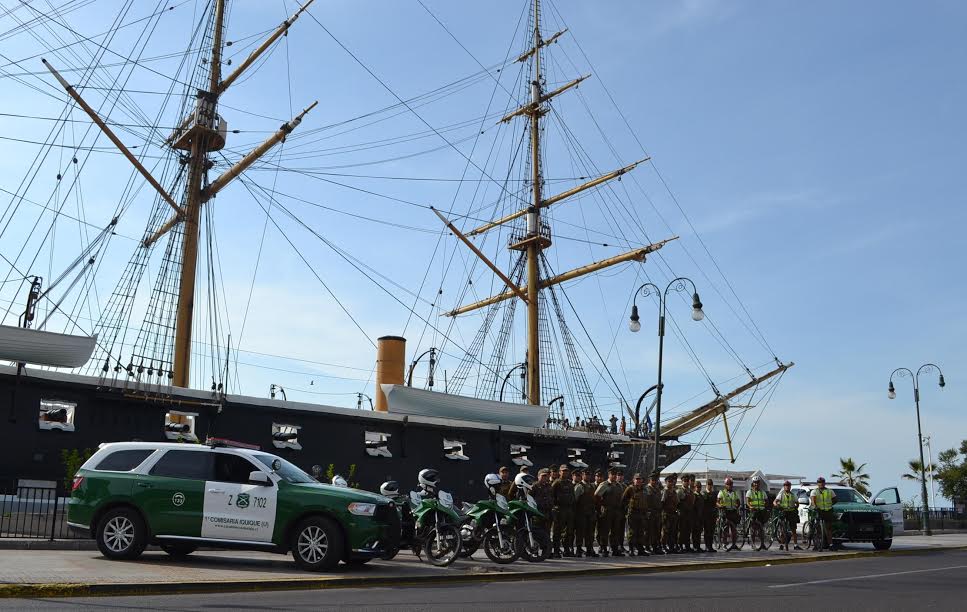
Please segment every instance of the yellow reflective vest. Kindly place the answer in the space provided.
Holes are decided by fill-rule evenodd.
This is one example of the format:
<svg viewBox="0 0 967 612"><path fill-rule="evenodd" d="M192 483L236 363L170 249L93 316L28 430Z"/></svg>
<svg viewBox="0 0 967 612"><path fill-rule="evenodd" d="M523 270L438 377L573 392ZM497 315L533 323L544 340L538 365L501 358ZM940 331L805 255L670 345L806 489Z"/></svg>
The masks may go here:
<svg viewBox="0 0 967 612"><path fill-rule="evenodd" d="M815 505L818 510L825 511L832 510L833 502L832 491L828 489L814 489L812 495L815 501Z"/></svg>
<svg viewBox="0 0 967 612"><path fill-rule="evenodd" d="M721 489L718 495L719 506L729 510L733 510L738 508L739 500L737 492L724 489Z"/></svg>
<svg viewBox="0 0 967 612"><path fill-rule="evenodd" d="M748 506L754 510L760 510L765 508L766 502L766 495L764 491L752 490L748 492L747 497Z"/></svg>
<svg viewBox="0 0 967 612"><path fill-rule="evenodd" d="M787 511L794 510L797 508L798 501L795 495L790 492L781 491L778 496L779 504L780 509Z"/></svg>

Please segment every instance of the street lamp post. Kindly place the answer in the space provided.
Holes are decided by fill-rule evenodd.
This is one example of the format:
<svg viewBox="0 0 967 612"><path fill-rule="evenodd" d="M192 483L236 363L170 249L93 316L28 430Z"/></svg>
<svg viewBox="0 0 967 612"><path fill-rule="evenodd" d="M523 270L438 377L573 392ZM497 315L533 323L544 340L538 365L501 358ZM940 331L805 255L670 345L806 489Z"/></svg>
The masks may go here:
<svg viewBox="0 0 967 612"><path fill-rule="evenodd" d="M888 389L888 399L896 399L896 393L893 381L894 376L910 376L913 382L918 430L918 441L920 458L921 478L921 491L923 511L922 516L922 528L925 535L932 536L932 531L929 524L929 511L926 481L926 465L924 461L923 442L920 414L920 398L919 375L924 372L931 372L935 370L940 374L938 384L942 389L945 385L945 380L942 371L938 365L928 363L921 366L915 373L907 368L898 368L891 373Z"/></svg>
<svg viewBox="0 0 967 612"><path fill-rule="evenodd" d="M685 277L679 277L672 280L662 292L657 285L649 282L642 285L635 291L629 323L630 332L638 332L641 328L637 306L635 300L640 293L644 298L653 293L659 298L659 318L658 329L659 341L658 374L655 424L654 431L655 446L654 451L654 470L659 471L660 423L663 386L662 380L663 368L663 345L668 294L670 290L683 291L691 284L693 301L692 308L692 320L701 321L704 317L702 306L694 281Z"/></svg>
<svg viewBox="0 0 967 612"><path fill-rule="evenodd" d="M634 413L635 419L635 435L641 437L641 430L640 411L643 400L653 391L659 389L657 384L648 388L639 398L636 404Z"/></svg>

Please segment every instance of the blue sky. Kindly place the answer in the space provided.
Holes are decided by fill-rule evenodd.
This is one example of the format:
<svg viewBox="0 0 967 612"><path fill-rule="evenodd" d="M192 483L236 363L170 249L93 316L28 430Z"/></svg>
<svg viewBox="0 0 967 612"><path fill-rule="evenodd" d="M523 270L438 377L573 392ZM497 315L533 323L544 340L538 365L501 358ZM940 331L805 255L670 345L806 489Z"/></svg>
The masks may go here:
<svg viewBox="0 0 967 612"><path fill-rule="evenodd" d="M949 385L941 392L933 375L922 380L924 434L931 435L934 454L967 436L963 383L965 331L962 229L966 220L963 186L967 44L967 7L957 2L752 3L711 0L588 3L558 0L547 13L561 16L571 30L551 51L550 80L557 83L590 71L594 76L555 105L600 170L641 159L641 149L610 102L611 95L779 358L796 362L743 449L736 466L815 477L832 472L840 455L868 462L874 486L894 484L918 449L910 381L898 382L898 400L888 401L885 388L892 369L932 361L942 365ZM290 398L355 406L355 391L367 390L375 351L271 226L252 282L265 215L238 184L213 203L233 332L238 338L249 291L253 294L241 348L317 362L281 360L244 352L239 359L242 391L263 396L272 381L290 388ZM391 90L408 99L502 60L509 50L525 2L461 3L423 1L467 49L460 48L415 0L360 3L318 0L311 12ZM321 102L299 129L310 130L396 103L396 99L310 19L302 18L256 74L225 95L222 113L237 130L232 146L252 145L313 99ZM288 200L300 217L359 259L415 292L436 244L436 220L428 211L307 178L259 170L248 174L260 184L337 210L316 209ZM650 165L622 182L622 197L643 221L650 239L669 235L658 213L681 239L643 267L663 266L696 279L708 313L750 367L767 363L770 356L729 310L738 307ZM568 289L578 305L593 313L586 324L621 371L623 392L634 396L655 381L654 306L641 304L643 333L626 333L627 304L638 274L627 266L617 275ZM408 313L324 246L285 220L279 221L370 337L406 331L412 349L431 346L433 333L417 321L404 328ZM460 178L467 156L484 163L469 139L452 148L431 133L415 143L351 154L342 149L298 166L328 166L331 173ZM483 116L495 83L488 76L454 95L379 124L314 145L345 147ZM461 210L497 197L474 192L475 184L329 177L397 198ZM64 106L63 96L42 95L23 82L57 93L41 73L18 82L7 76L0 91L0 112L55 117ZM103 218L119 196L105 179L129 172L119 159L102 153L91 165L83 193L86 215ZM296 4L274 0L232 3L228 39L253 35L278 23ZM678 341L672 339L666 352L667 405L675 406L705 389ZM708 334L688 330L687 305L671 303L716 381L737 375L736 365ZM203 2L168 3L177 7L162 22L171 37L154 37L151 56L185 48L189 23ZM0 153L0 187L15 190L39 146L7 142ZM552 260L559 271L613 254L615 249L557 241ZM2 116L0 134L30 140L50 128L49 122ZM7 62L39 53L40 41L21 34L0 41ZM89 36L104 31L112 11L72 13L69 24ZM595 226L595 199L582 198L554 220ZM546 176L560 180L580 174L565 154L551 151ZM120 238L112 244L117 269L97 286L108 293L135 243ZM119 230L138 237L149 206L144 193ZM130 84L153 92L166 88L156 74L136 70ZM0 253L16 256L25 224L0 237ZM345 212L417 228L420 232L364 222ZM137 39L133 27L111 44L126 51ZM151 117L159 96L134 96ZM50 180L29 193L38 202L51 194ZM175 60L157 60L151 67L172 75ZM358 163L394 155L401 158L370 167ZM500 142L488 122L481 143ZM472 132L471 128L446 133L451 142ZM705 449L711 457L724 457L722 445ZM445 243L458 262L470 256ZM62 67L78 58L50 55ZM736 436L744 440L756 411ZM42 70L34 57L21 70ZM460 332L467 342L475 327L467 324ZM903 483L904 499L917 492ZM439 282L439 260L430 279ZM17 24L0 17L4 30Z"/></svg>

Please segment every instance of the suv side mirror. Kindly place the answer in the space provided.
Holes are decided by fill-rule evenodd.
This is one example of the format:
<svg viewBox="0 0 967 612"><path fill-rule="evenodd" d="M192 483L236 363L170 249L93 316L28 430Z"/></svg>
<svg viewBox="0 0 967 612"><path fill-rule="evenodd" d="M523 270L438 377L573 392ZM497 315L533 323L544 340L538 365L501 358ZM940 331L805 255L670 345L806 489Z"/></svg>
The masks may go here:
<svg viewBox="0 0 967 612"><path fill-rule="evenodd" d="M884 499L879 497L874 499L873 504L874 505L886 505L886 503Z"/></svg>
<svg viewBox="0 0 967 612"><path fill-rule="evenodd" d="M269 486L273 483L267 474L259 470L256 470L249 473L249 482L252 484L256 484L264 486Z"/></svg>

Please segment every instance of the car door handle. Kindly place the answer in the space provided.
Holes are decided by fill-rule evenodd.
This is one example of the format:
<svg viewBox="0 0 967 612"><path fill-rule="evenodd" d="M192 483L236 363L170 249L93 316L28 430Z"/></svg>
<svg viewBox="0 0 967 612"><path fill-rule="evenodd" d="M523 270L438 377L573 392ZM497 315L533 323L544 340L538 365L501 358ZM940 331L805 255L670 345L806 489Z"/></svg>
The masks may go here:
<svg viewBox="0 0 967 612"><path fill-rule="evenodd" d="M219 494L225 494L226 492L225 490L221 489L208 489L209 494L210 493Z"/></svg>
<svg viewBox="0 0 967 612"><path fill-rule="evenodd" d="M152 486L151 484L147 482L139 481L138 483L137 481L137 486L144 488L151 488Z"/></svg>

